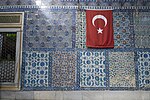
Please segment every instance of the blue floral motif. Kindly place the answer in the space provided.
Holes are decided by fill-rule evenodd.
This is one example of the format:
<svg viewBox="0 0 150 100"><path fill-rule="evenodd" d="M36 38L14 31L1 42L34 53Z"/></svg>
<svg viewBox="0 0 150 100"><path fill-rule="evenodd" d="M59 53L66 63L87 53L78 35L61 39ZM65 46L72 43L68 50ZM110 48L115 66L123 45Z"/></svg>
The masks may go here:
<svg viewBox="0 0 150 100"><path fill-rule="evenodd" d="M113 17L114 21L113 19L114 34L114 38L115 44L114 43L115 48L130 48L134 47L133 34L134 33L130 30L134 30L132 29L134 28L130 27L130 24L132 24L132 13L130 12L122 12L114 11L113 13Z"/></svg>
<svg viewBox="0 0 150 100"><path fill-rule="evenodd" d="M25 68L24 83L24 88L29 88L29 90L32 86L33 88L38 87L46 87L50 86L48 84L48 80L49 74L48 76L49 72L48 74L49 66L49 53L45 52L26 52L25 63Z"/></svg>
<svg viewBox="0 0 150 100"><path fill-rule="evenodd" d="M138 58L138 69L139 83L139 87L142 89L150 89L150 52L137 52Z"/></svg>
<svg viewBox="0 0 150 100"><path fill-rule="evenodd" d="M149 42L150 38L150 34L149 36L150 30L150 25L149 20L150 22L150 16L149 12L140 12L137 14L138 13L134 13L134 21L135 29L134 27L135 35L135 47L138 48L150 48Z"/></svg>
<svg viewBox="0 0 150 100"><path fill-rule="evenodd" d="M97 52L83 51L78 52L81 53L78 55L80 55L79 59L80 63L79 62L80 70L80 87L106 87L106 76L105 61L105 52Z"/></svg>
<svg viewBox="0 0 150 100"><path fill-rule="evenodd" d="M26 36L28 39L28 41L26 41L26 49L43 48L75 48L75 28L75 10L70 10L52 9L43 9L41 10L28 12L28 18L27 23L30 23L26 26L28 27L27 29ZM41 16L40 17L36 18L37 16ZM31 45L32 43L32 47ZM47 13L48 12L50 13Z"/></svg>
<svg viewBox="0 0 150 100"><path fill-rule="evenodd" d="M123 6L127 7L125 6L149 6L150 4L148 0L139 0L141 1L133 0L79 0L79 2L82 6L100 6L98 5L103 6L116 6L118 7ZM40 0L39 2L36 0L0 0L0 5L32 5L43 6L58 5L66 5L73 6L77 5L78 1L78 0Z"/></svg>

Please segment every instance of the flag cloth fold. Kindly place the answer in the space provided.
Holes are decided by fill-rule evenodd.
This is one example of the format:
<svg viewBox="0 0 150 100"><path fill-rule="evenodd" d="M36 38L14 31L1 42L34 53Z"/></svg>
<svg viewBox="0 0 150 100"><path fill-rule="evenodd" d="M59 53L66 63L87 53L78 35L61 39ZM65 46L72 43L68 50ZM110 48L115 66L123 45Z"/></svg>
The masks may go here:
<svg viewBox="0 0 150 100"><path fill-rule="evenodd" d="M114 44L113 29L113 19L112 10L86 10L86 45L87 47L98 48L114 48Z"/></svg>

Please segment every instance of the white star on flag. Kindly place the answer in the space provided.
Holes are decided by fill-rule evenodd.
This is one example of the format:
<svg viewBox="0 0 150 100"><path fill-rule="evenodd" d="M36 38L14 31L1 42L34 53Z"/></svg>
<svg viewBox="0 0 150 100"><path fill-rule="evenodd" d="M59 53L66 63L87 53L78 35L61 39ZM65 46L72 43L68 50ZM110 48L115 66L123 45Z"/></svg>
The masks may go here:
<svg viewBox="0 0 150 100"><path fill-rule="evenodd" d="M101 33L101 35L103 30L100 28L97 30L99 35L99 33Z"/></svg>

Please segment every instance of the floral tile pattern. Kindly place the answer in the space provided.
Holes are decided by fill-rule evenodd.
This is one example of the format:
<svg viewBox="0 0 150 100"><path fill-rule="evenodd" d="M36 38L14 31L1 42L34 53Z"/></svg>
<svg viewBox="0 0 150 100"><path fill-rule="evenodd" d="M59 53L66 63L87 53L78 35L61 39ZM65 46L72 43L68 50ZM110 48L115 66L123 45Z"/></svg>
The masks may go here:
<svg viewBox="0 0 150 100"><path fill-rule="evenodd" d="M150 4L149 0L138 0L140 1L134 0L78 0L80 1L76 0L0 0L0 6L7 5L32 5L43 6L58 5L65 5L74 6L78 5L78 1L82 6L114 6L118 7L123 6L125 7L130 6L149 6Z"/></svg>
<svg viewBox="0 0 150 100"><path fill-rule="evenodd" d="M138 48L150 48L149 42L150 38L150 34L149 36L150 30L150 25L149 20L150 22L150 16L149 12L140 12L137 14L138 13L134 13L135 19L134 18L135 29L134 27L135 35L135 47Z"/></svg>
<svg viewBox="0 0 150 100"><path fill-rule="evenodd" d="M139 83L139 87L143 89L147 89L150 88L150 52L137 52L138 56L138 69Z"/></svg>
<svg viewBox="0 0 150 100"><path fill-rule="evenodd" d="M57 51L50 54L50 55L52 58L52 87L72 87L72 89L75 85L75 81L76 77L75 72L76 74L76 56L75 52L70 52L72 51L66 52L61 51Z"/></svg>
<svg viewBox="0 0 150 100"><path fill-rule="evenodd" d="M110 83L110 87L134 87L136 86L135 77L135 72L134 57L134 52L110 52L109 55L109 75Z"/></svg>
<svg viewBox="0 0 150 100"><path fill-rule="evenodd" d="M67 2L65 3L69 2L77 5L77 1L78 2L81 4L83 5L81 6L113 6L117 7L124 6L124 7L131 6L137 6L135 5L142 6L149 6L150 4L148 0L138 0L140 1L134 0L78 0L80 1L76 0L60 0L63 2Z"/></svg>
<svg viewBox="0 0 150 100"><path fill-rule="evenodd" d="M80 64L79 62L80 70L80 87L106 87L106 70L105 66L106 68L105 63L105 52L94 52L86 51L82 51L78 53L80 54L79 59Z"/></svg>
<svg viewBox="0 0 150 100"><path fill-rule="evenodd" d="M25 36L26 41L25 46L27 50L35 48L75 48L75 18L76 20L75 16L76 16L75 10L70 10L52 9L44 9L40 10L37 10L28 12L27 15L28 15L27 22L27 30Z"/></svg>
<svg viewBox="0 0 150 100"><path fill-rule="evenodd" d="M48 82L49 72L48 73L49 67L49 53L45 52L26 52L25 57L25 68L24 83L24 87L29 88L47 87L49 86Z"/></svg>
<svg viewBox="0 0 150 100"><path fill-rule="evenodd" d="M134 46L133 35L132 27L129 26L132 24L132 13L130 11L126 12L122 12L114 11L113 14L114 20L113 22L114 32L115 48L130 48Z"/></svg>
<svg viewBox="0 0 150 100"><path fill-rule="evenodd" d="M76 48L81 48L82 49L86 48L86 44L85 46L86 42L86 22L85 18L86 20L86 15L85 11L79 11L77 12L77 16L76 23L77 21L76 30Z"/></svg>

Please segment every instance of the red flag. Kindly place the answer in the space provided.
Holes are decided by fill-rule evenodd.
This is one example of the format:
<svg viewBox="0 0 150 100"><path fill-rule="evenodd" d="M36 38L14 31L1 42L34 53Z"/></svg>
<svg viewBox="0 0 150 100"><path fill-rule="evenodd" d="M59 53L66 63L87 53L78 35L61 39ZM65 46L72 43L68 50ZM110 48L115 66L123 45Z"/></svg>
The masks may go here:
<svg viewBox="0 0 150 100"><path fill-rule="evenodd" d="M113 30L113 19L112 10L86 10L86 45L87 47L102 48L112 48L114 47Z"/></svg>

